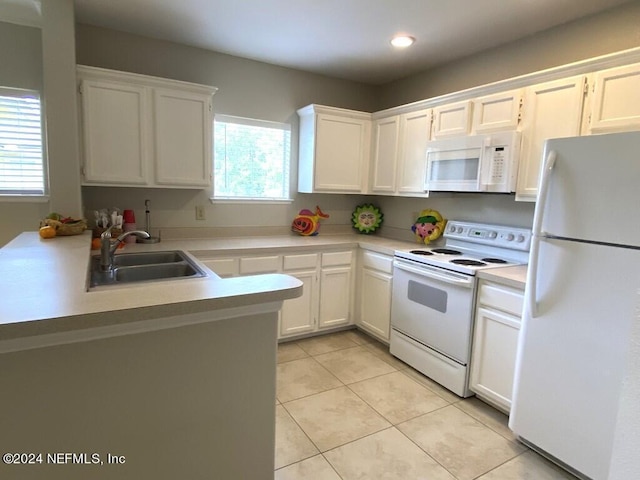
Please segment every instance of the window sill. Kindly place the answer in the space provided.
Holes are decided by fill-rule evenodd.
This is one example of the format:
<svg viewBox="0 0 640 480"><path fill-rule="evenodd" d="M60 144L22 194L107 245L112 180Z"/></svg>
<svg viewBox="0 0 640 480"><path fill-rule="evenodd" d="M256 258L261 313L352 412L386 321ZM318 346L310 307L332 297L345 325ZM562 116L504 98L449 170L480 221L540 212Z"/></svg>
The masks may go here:
<svg viewBox="0 0 640 480"><path fill-rule="evenodd" d="M253 205L260 204L268 204L272 205L283 204L288 204L293 203L294 199L264 199L260 198L250 199L219 198L210 197L209 199L212 204L249 204Z"/></svg>
<svg viewBox="0 0 640 480"><path fill-rule="evenodd" d="M45 203L49 202L49 195L0 195L0 202L17 203Z"/></svg>

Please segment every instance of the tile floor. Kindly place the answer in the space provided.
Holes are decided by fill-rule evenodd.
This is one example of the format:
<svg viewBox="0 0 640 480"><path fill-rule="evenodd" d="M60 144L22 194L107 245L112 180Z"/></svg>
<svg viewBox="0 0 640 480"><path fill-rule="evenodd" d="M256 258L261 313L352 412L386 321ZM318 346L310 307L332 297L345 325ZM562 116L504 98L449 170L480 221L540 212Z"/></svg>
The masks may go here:
<svg viewBox="0 0 640 480"><path fill-rule="evenodd" d="M571 476L517 442L507 426L507 417L475 398L462 400L390 355L386 346L356 329L282 344L278 347L275 480L351 480L355 479L416 480L576 480Z"/></svg>

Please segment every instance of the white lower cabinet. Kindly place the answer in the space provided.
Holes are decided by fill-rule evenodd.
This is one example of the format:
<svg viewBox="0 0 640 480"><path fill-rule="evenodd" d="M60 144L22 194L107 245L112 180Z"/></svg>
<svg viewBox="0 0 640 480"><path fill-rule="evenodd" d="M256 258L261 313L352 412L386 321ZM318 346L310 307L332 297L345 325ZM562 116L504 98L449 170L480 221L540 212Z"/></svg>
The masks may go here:
<svg viewBox="0 0 640 480"><path fill-rule="evenodd" d="M506 413L510 411L518 338L521 322L521 314L524 294L522 290L480 279L475 320L470 380L470 389L483 399Z"/></svg>
<svg viewBox="0 0 640 480"><path fill-rule="evenodd" d="M393 260L391 256L363 250L360 257L360 263L361 267L359 273L358 317L357 322L358 326L385 342L389 341L391 306L392 284Z"/></svg>
<svg viewBox="0 0 640 480"><path fill-rule="evenodd" d="M352 280L353 252L349 251L322 253L319 292L319 320L318 325L319 329L346 325L352 322Z"/></svg>
<svg viewBox="0 0 640 480"><path fill-rule="evenodd" d="M280 316L279 329L279 338L294 336L310 333L320 330L343 326L353 323L353 287L354 250L315 253L299 253L250 256L233 256L200 258L204 264L221 277L227 277L273 273L283 273L298 278L303 284L303 296L284 301Z"/></svg>
<svg viewBox="0 0 640 480"><path fill-rule="evenodd" d="M286 300L283 304L280 316L280 321L279 336L281 337L306 333L311 332L315 329L315 313L317 310L317 302L316 297L317 287L317 273L315 269L314 270L291 272L284 272L289 275L293 276L300 280L303 284L303 291L302 296L294 299Z"/></svg>

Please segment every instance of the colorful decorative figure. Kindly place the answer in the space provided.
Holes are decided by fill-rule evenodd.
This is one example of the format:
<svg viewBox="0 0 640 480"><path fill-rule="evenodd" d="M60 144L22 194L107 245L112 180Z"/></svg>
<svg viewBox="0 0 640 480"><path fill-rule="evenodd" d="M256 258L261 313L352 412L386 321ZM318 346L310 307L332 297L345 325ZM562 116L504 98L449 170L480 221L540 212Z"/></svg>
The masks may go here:
<svg viewBox="0 0 640 480"><path fill-rule="evenodd" d="M329 215L322 212L319 206L316 206L316 210L315 213L307 209L302 209L294 219L291 227L292 231L304 236L312 236L317 235L320 225L320 220L324 218L329 218Z"/></svg>
<svg viewBox="0 0 640 480"><path fill-rule="evenodd" d="M382 225L383 215L378 208L370 204L364 204L356 207L356 208L352 215L353 228L357 229L361 233L368 234L373 232Z"/></svg>
<svg viewBox="0 0 640 480"><path fill-rule="evenodd" d="M432 241L440 237L444 231L446 221L438 211L426 209L420 212L419 216L414 223L411 228L415 234L418 242L428 244Z"/></svg>

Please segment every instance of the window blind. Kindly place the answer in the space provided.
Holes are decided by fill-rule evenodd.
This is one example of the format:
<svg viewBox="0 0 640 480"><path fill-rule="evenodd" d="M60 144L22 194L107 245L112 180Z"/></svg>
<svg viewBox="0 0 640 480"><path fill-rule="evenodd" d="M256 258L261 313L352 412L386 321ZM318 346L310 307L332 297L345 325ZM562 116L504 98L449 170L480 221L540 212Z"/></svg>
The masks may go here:
<svg viewBox="0 0 640 480"><path fill-rule="evenodd" d="M45 174L43 156L41 105L38 92L1 88L0 93L0 195L45 195Z"/></svg>

